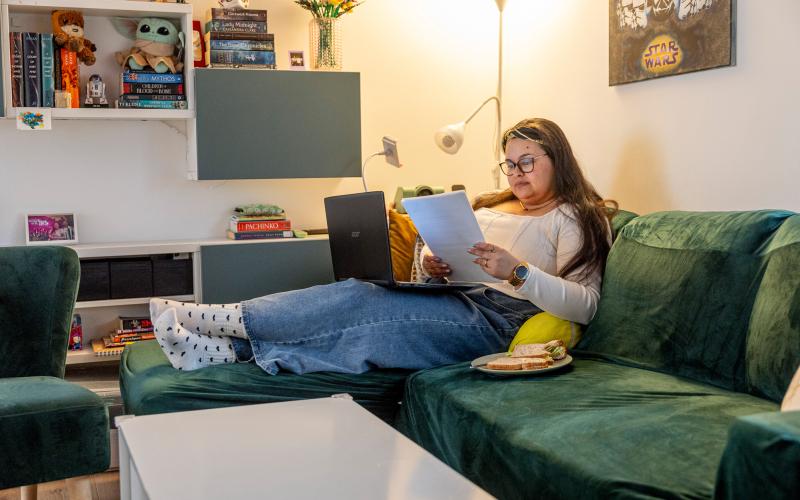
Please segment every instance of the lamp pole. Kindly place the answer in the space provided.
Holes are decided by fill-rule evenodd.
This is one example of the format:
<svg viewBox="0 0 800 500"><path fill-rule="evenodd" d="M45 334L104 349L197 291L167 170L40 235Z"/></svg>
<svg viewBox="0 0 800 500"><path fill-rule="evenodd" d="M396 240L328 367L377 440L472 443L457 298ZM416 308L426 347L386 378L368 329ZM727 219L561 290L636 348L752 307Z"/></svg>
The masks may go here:
<svg viewBox="0 0 800 500"><path fill-rule="evenodd" d="M502 103L503 79L503 11L505 6L506 0L495 0L498 8L499 14L498 47L498 74L496 95L497 97L497 128L495 144L495 155L496 163L493 169L493 175L494 185L497 190L500 186L500 172L498 164L501 161L502 147Z"/></svg>

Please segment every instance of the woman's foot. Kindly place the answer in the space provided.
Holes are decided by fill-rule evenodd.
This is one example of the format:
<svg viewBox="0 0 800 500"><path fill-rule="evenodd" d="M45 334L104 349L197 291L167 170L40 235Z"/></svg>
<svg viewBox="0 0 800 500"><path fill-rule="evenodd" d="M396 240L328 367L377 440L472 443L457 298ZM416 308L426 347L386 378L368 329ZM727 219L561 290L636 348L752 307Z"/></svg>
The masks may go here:
<svg viewBox="0 0 800 500"><path fill-rule="evenodd" d="M231 336L246 339L248 338L244 328L240 304L196 304L188 302L181 302L153 297L150 301L150 314L153 324L168 308L175 308L179 325L195 334Z"/></svg>
<svg viewBox="0 0 800 500"><path fill-rule="evenodd" d="M218 364L231 363L235 362L236 356L229 337L224 336L193 333L180 325L175 308L167 308L154 322L155 335L164 353L174 368L181 370L193 370Z"/></svg>

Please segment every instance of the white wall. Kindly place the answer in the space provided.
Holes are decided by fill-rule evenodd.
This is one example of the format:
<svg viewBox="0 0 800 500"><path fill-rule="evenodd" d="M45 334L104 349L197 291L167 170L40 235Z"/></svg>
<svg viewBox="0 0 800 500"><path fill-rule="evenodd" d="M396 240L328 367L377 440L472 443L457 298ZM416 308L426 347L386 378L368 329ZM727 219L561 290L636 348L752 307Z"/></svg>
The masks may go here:
<svg viewBox="0 0 800 500"><path fill-rule="evenodd" d="M795 0L772 0L769 10L753 0L738 0L737 66L615 87L607 87L608 4L605 0L509 0L506 9L505 127L526 116L547 116L563 126L586 172L602 194L619 200L624 208L643 213L662 209L723 210L782 208L800 211L800 143L794 121L800 114L800 71L793 61L800 48L800 6ZM323 196L360 190L360 180L332 180L193 182L185 179L184 137L160 122L55 122L56 130L46 133L17 133L12 120L0 120L0 246L24 242L23 217L26 212L75 211L79 217L81 242L209 238L222 236L230 208L239 203L270 202L283 205L299 227L324 227ZM465 183L471 193L490 188L492 110L484 110L467 128L467 141L458 156L447 156L437 150L431 136L441 125L460 120L495 89L497 12L490 0L369 1L344 20L345 70L362 72L362 156L380 149L380 137L388 133L399 140L404 169L396 170L377 159L369 164L370 185L392 195L397 185ZM279 67L288 67L288 49L307 49L309 15L287 0L253 0L252 7L269 9L270 30L276 33ZM214 2L210 0L194 1L197 18Z"/></svg>
<svg viewBox="0 0 800 500"><path fill-rule="evenodd" d="M608 88L608 0L510 0L506 12L507 63L505 121L507 126L528 115L552 118L564 128L586 172L603 196L617 199L624 208L642 213L667 209L698 210L736 210L778 208L800 211L800 141L796 124L800 113L800 70L794 61L800 47L800 4L795 0L738 0L737 66Z"/></svg>
<svg viewBox="0 0 800 500"><path fill-rule="evenodd" d="M0 120L0 245L24 243L24 213L68 211L78 213L80 242L106 242L223 237L229 211L238 203L267 202L282 205L298 227L325 227L322 197L361 190L361 179L200 182L185 180L185 137L161 122L55 122L53 132L30 133L16 132L14 120ZM495 92L496 7L485 0L453 0L390 2L371 0L344 18L344 70L361 72L363 158L381 148L380 137L390 134L399 140L400 158L406 166L398 171L378 158L368 164L369 188L385 190L390 198L398 185L464 183L472 194L490 187L489 167L492 163L491 134L494 113L486 110L470 124L468 140L459 155L451 157L440 152L433 143L433 133L439 126L463 119L485 97ZM308 49L308 13L287 0L253 0L250 8L267 8L270 30L275 33L279 68L288 68L288 49ZM201 19L213 0L193 1L196 17ZM102 75L112 82L114 75Z"/></svg>

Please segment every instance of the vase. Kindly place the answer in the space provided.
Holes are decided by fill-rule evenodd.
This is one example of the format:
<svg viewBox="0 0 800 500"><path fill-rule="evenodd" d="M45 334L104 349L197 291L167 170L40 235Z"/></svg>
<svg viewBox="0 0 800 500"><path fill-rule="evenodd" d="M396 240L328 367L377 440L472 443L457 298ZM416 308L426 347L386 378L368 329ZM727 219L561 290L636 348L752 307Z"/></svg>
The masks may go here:
<svg viewBox="0 0 800 500"><path fill-rule="evenodd" d="M311 66L313 69L338 71L342 70L342 54L341 31L340 23L338 18L312 18L310 25L310 40Z"/></svg>

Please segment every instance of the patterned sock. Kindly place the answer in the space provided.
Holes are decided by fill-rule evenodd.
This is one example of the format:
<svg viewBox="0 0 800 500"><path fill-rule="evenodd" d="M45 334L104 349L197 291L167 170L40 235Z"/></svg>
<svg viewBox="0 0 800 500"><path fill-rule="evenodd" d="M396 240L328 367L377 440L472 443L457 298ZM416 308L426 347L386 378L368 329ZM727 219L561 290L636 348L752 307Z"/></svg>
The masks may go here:
<svg viewBox="0 0 800 500"><path fill-rule="evenodd" d="M154 323L156 337L164 353L174 368L181 370L193 370L213 365L236 362L236 356L230 340L227 336L220 336L202 335L191 332L180 325L175 308L169 308L158 317Z"/></svg>
<svg viewBox="0 0 800 500"><path fill-rule="evenodd" d="M180 302L153 297L150 301L150 313L153 323L169 308L175 308L180 326L196 334L233 336L244 339L248 338L242 319L240 304L199 304Z"/></svg>

